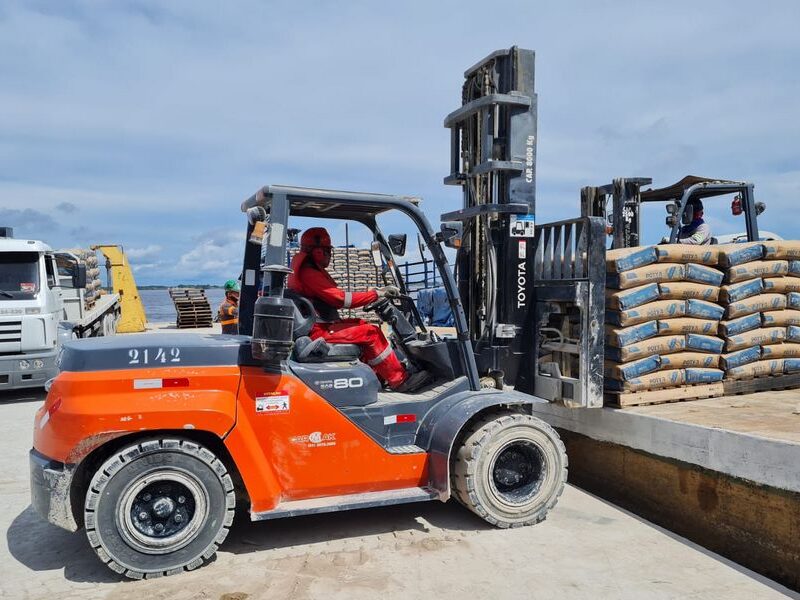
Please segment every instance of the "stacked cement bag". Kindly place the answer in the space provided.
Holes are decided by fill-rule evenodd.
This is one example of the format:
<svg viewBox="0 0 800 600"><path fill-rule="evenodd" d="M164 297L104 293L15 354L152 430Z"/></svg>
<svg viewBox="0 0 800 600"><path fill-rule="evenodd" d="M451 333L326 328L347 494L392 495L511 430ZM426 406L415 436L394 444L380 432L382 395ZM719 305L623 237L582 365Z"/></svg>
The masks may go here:
<svg viewBox="0 0 800 600"><path fill-rule="evenodd" d="M84 293L84 300L85 308L88 309L92 307L99 296L106 292L102 287L98 257L95 251L90 249L74 248L64 251L77 257L80 263L86 265L87 277L87 282ZM59 274L63 276L67 274L66 272Z"/></svg>
<svg viewBox="0 0 800 600"><path fill-rule="evenodd" d="M630 249L612 250L607 252L606 335L606 389L610 391L633 391L674 387L686 384L712 383L722 380L723 373L719 368L719 358L724 342L718 337L719 323L724 310L716 303L724 273L715 268L719 255L715 248L678 245L664 245Z"/></svg>
<svg viewBox="0 0 800 600"><path fill-rule="evenodd" d="M791 259L800 256L800 242L781 242L736 244L720 246L720 264L725 270L725 284L721 287L720 302L725 309L725 318L721 324L721 332L725 340L725 351L720 360L728 379L742 379L771 374L775 375L800 370L800 344L788 338L788 327L800 325L800 305L792 294L800 290L800 262ZM789 306L790 296L796 306Z"/></svg>

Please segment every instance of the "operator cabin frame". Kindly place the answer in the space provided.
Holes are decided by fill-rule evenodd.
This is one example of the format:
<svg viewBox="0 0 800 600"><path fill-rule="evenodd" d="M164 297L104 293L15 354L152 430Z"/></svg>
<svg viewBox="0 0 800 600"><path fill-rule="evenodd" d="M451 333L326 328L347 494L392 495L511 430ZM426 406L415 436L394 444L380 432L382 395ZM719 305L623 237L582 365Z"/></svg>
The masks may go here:
<svg viewBox="0 0 800 600"><path fill-rule="evenodd" d="M603 217L612 229L612 248L627 248L641 245L641 203L661 202L666 204L667 216L666 223L670 230L669 243L676 243L681 227L681 217L690 199L702 199L731 194L739 194L741 201L741 211L745 219L747 241L760 241L756 216L765 210L765 204L754 200L754 183L714 179L695 176L686 176L675 184L663 188L640 190L644 186L652 184L652 179L643 177L627 178L615 178L611 184L600 186L588 186L581 189L581 212L582 216ZM607 208L611 201L611 211Z"/></svg>
<svg viewBox="0 0 800 600"><path fill-rule="evenodd" d="M283 296L285 278L289 271L286 266L288 222L291 216L321 219L350 220L361 223L371 231L380 248L381 255L401 291L405 293L405 284L384 236L377 223L377 215L396 209L406 215L413 221L429 250L441 277L453 311L461 366L472 390L480 389L479 376L470 341L466 318L452 273L440 244L446 235L434 233L429 222L418 206L419 199L413 197L273 185L263 187L241 204L241 211L248 215L246 240L250 240L258 220L268 223L261 245L246 242L245 246L241 292L239 324L239 332L246 335L252 334L254 305L259 294L277 296ZM422 325L417 313L415 320Z"/></svg>

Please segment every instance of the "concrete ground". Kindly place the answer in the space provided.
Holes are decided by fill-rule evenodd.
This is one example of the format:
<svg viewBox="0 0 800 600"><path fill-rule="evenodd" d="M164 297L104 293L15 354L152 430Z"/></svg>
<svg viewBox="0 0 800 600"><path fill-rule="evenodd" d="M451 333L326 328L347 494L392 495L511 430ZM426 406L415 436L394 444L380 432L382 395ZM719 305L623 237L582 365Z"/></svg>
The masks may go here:
<svg viewBox="0 0 800 600"><path fill-rule="evenodd" d="M705 427L728 430L766 438L800 444L800 390L783 390L761 392L744 395L725 396L707 399L628 408L624 411Z"/></svg>
<svg viewBox="0 0 800 600"><path fill-rule="evenodd" d="M241 514L214 562L194 572L163 579L139 582L122 580L97 560L81 532L71 534L42 521L29 506L28 461L33 416L44 395L36 392L0 395L0 531L5 532L0 543L0 598L27 599L110 598L191 599L323 598L327 600L369 598L529 598L650 598L737 599L800 598L799 595L570 485L549 518L537 526L507 531L494 529L455 503L427 503L252 524Z"/></svg>

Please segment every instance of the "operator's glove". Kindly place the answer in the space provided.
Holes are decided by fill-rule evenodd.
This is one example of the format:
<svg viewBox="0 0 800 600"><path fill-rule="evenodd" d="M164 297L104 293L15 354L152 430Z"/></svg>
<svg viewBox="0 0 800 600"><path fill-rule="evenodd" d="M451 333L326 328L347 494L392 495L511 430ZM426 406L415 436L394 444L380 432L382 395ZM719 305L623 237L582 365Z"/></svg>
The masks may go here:
<svg viewBox="0 0 800 600"><path fill-rule="evenodd" d="M398 287L392 285L388 285L383 287L374 288L379 297L398 297L400 292Z"/></svg>

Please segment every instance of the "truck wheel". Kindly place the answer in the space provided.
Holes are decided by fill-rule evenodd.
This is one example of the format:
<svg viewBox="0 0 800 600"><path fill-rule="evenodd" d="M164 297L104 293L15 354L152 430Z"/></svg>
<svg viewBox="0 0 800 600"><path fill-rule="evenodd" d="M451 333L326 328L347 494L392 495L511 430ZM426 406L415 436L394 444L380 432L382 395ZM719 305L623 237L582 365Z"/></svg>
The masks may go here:
<svg viewBox="0 0 800 600"><path fill-rule="evenodd" d="M191 441L176 439L159 439L146 441L126 447L109 458L94 475L86 496L84 513L87 536L97 555L112 570L134 579L157 577L194 569L213 556L227 535L234 516L235 498L233 484L225 466L211 451Z"/></svg>
<svg viewBox="0 0 800 600"><path fill-rule="evenodd" d="M567 455L563 444L555 430L543 421L530 415L509 412L493 414L478 420L467 430L454 454L452 468L452 489L459 502L491 524L504 528L535 524L544 519L547 513L556 503L564 488L567 477Z"/></svg>
<svg viewBox="0 0 800 600"><path fill-rule="evenodd" d="M103 317L102 324L102 336L106 337L111 336L115 334L115 322L113 317L111 314L107 314Z"/></svg>

